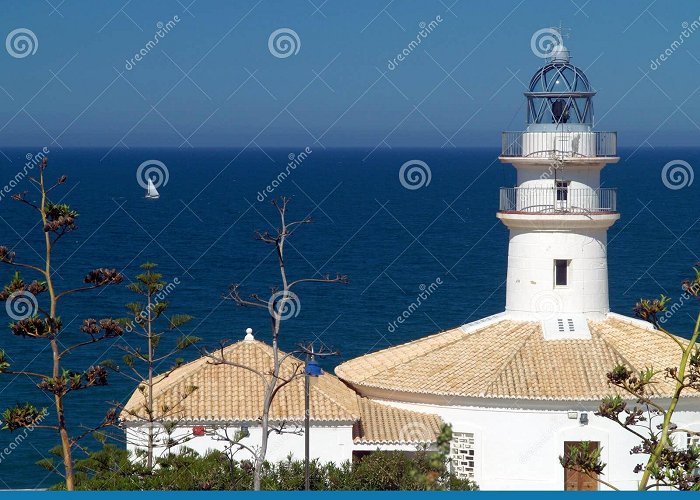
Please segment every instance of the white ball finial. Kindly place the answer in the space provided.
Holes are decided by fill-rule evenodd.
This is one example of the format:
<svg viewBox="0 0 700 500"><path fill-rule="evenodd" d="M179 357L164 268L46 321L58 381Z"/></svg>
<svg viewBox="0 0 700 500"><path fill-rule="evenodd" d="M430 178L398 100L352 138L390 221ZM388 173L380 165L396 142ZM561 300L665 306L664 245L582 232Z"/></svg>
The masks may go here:
<svg viewBox="0 0 700 500"><path fill-rule="evenodd" d="M561 62L568 63L570 60L570 52L562 43L558 43L552 50L550 57L551 61L556 62Z"/></svg>
<svg viewBox="0 0 700 500"><path fill-rule="evenodd" d="M253 334L253 329L249 327L249 328L246 329L246 335L244 339L246 341L251 341L255 340Z"/></svg>

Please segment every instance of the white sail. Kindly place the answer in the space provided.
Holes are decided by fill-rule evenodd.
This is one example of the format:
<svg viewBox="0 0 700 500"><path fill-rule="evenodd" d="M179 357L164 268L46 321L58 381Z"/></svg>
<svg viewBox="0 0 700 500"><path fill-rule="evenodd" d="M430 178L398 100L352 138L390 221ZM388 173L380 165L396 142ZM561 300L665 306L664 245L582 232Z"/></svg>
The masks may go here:
<svg viewBox="0 0 700 500"><path fill-rule="evenodd" d="M149 177L147 187L146 198L155 199L159 198L159 194L152 180Z"/></svg>

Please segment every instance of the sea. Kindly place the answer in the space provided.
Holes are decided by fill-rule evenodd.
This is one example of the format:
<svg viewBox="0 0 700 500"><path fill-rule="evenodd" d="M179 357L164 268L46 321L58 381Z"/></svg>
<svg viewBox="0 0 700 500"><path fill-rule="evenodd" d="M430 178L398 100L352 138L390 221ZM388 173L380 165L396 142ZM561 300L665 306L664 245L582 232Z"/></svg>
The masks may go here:
<svg viewBox="0 0 700 500"><path fill-rule="evenodd" d="M339 354L321 361L327 371L347 359L425 336L497 313L504 310L508 233L496 217L500 187L512 187L516 181L513 166L498 162L498 150L490 148L446 149L325 149L313 145L287 148L242 149L50 149L47 180L66 175L68 181L50 192L53 201L70 204L79 214L78 229L60 238L51 261L58 290L79 287L86 273L97 267L118 268L126 277L124 284L61 298L58 311L63 321L62 345L85 340L79 328L84 319L126 317L125 304L137 299L124 285L133 280L143 262L155 262L169 287L169 314L189 314L195 318L178 332L166 332L164 346L172 345L181 332L198 336L202 348L240 340L251 327L257 340L270 341L268 311L241 307L224 298L230 285L239 283L242 294L270 295L270 289L281 282L274 248L254 238L256 232L274 231L280 224L272 199L289 196L287 220L313 220L296 228L285 249L285 265L290 279L347 275L349 284L310 283L298 286L294 312L282 324L281 345L287 351L309 342ZM680 336L690 335L699 305L682 294L681 280L694 276L693 267L700 259L699 179L694 182L693 167L700 167L700 148L622 149L620 162L603 169L603 187L617 187L620 219L609 231L609 285L611 310L630 316L638 299L666 294L678 305L666 324ZM15 250L18 262L43 265L42 229L31 206L12 200L11 195L26 191L28 201L38 194L28 176L36 176L36 167L16 182L16 175L41 148L4 148L0 163L0 244ZM0 488L46 488L62 479L37 465L58 442L54 433L38 429L31 432L0 432ZM68 424L75 434L101 420L112 404L125 401L135 388L133 381L111 373L108 386L75 392L66 398ZM15 369L47 371L52 357L45 341L12 336L5 307L0 304L0 344ZM25 402L50 409L47 422L51 422L51 400L25 376L0 375L1 408ZM119 342L139 342L127 333L127 337L78 348L63 361L66 369L79 371L108 359L120 362ZM156 178L160 199L145 199L144 174ZM15 269L0 265L0 281L7 284ZM199 356L196 348L182 354L188 361ZM88 439L82 444L94 450L99 444ZM40 278L24 271L24 279Z"/></svg>

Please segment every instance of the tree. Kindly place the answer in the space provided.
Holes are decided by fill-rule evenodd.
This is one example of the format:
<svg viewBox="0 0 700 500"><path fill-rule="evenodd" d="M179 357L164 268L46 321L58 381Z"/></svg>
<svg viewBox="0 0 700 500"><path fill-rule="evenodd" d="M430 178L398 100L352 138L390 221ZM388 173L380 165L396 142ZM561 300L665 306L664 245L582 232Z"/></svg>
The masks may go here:
<svg viewBox="0 0 700 500"><path fill-rule="evenodd" d="M117 322L110 318L98 320L86 319L79 330L88 337L71 345L71 338L66 338L58 311L59 302L70 295L120 283L124 277L114 269L99 268L92 270L85 276L83 286L59 291L54 283L53 254L56 243L65 235L76 230L78 214L67 205L51 201L48 196L54 189L66 182L66 176L61 176L48 188L44 177L48 163L45 157L40 165L38 179L30 177L30 181L39 189L39 202L28 200L27 191L13 195L12 199L26 205L38 214L43 234L44 250L43 262L38 265L17 261L15 252L5 246L0 246L0 263L37 274L40 279L26 283L18 271L0 293L0 301L7 302L6 307L14 321L10 324L10 331L16 336L48 342L52 354L45 373L12 369L10 359L4 351L0 350L0 374L25 375L34 380L38 389L52 395L56 421L55 426L40 422L48 409L40 409L29 403L18 403L3 413L4 428L11 431L24 428L44 428L56 431L59 437L65 478L66 488L71 491L74 486L74 477L72 451L80 439L96 429L111 425L115 420L116 414L110 410L100 425L77 436L70 436L66 419L65 399L70 393L88 388L107 385L106 369L101 366L92 366L83 371L64 369L64 359L76 349L123 335L123 330ZM38 300L48 295L43 305Z"/></svg>
<svg viewBox="0 0 700 500"><path fill-rule="evenodd" d="M281 284L271 287L271 295L267 300L258 294L252 294L245 298L241 295L239 283L231 285L225 299L232 300L237 306L254 307L266 310L270 316L271 342L273 353L273 365L271 373L262 373L252 368L226 360L223 356L223 346L220 354L205 352L212 360L213 364L225 364L249 370L258 375L264 388L264 395L260 418L261 428L261 442L258 448L247 448L254 458L254 490L261 490L261 471L266 456L269 436L273 432L282 432L283 429L274 429L270 427L269 414L274 398L283 387L304 374L300 363L289 375L281 376L280 369L285 357L280 357L279 342L282 322L298 314L299 298L293 290L305 283L345 284L349 282L345 275L338 274L334 277L327 275L320 277L289 279L287 272L285 256L285 242L292 237L298 227L312 223L309 217L291 222L287 221L287 209L290 199L282 197L272 202L278 213L280 220L280 226L274 233L257 231L254 238L275 248L281 280ZM233 438L240 443L240 435Z"/></svg>
<svg viewBox="0 0 700 500"><path fill-rule="evenodd" d="M280 359L277 371L278 387L280 389L299 377L306 376L305 368L310 361L340 354L322 347L318 351L312 343L307 345L299 344L295 350L287 353L280 357L278 353L275 357ZM237 453L244 450L254 457L258 455L260 448L246 444L242 441L250 435L247 428L232 430L227 422L203 431L217 441L225 443L223 451L233 462ZM268 436L273 432L279 434L287 434L306 435L308 443L310 423L310 377L306 377L304 391L306 400L305 404L306 410L303 428L298 422L283 420L279 421L269 429ZM228 361L224 363L219 361L225 359L224 346L223 341L220 346L220 352L218 357L205 352L205 354L215 360L213 364L224 364L240 367L241 365ZM264 386L268 381L266 376L271 374L247 365L245 369L257 375ZM305 455L305 469L309 469L311 460ZM306 362L299 360L300 356L305 358ZM246 331L252 334L252 328ZM307 481L311 478L307 475ZM310 489L309 483L306 488Z"/></svg>
<svg viewBox="0 0 700 500"><path fill-rule="evenodd" d="M166 330L156 329L156 324L161 317L167 320L167 331L177 330L194 318L190 315L178 314L168 317L164 315L170 304L164 299L174 285L163 280L161 274L155 271L157 264L146 262L140 266L144 271L136 277L136 281L127 285L128 289L144 298L145 302L133 302L126 305L132 317L119 320L128 331L132 331L145 340L145 351L141 346L133 347L129 344L117 345L126 353L123 357L123 363L130 370L126 372L114 365L109 366L138 384L138 390L143 396L143 402L136 407L123 408L125 412L135 417L146 424L146 467L151 470L154 465L154 450L156 442L164 432L166 445L169 449L174 445L172 435L172 421L177 410L177 403L171 407L156 407L154 403L154 391L157 385L165 380L184 363L184 358L178 357L180 353L200 340L198 337L183 334L179 336L174 346L161 355L159 349ZM167 370L156 377L155 370L160 364L172 360L172 364ZM197 388L189 386L181 396L181 402ZM133 443L141 446L140 433L136 429L136 438ZM138 369L137 362L144 366L143 370Z"/></svg>
<svg viewBox="0 0 700 500"><path fill-rule="evenodd" d="M638 438L641 442L631 450L631 454L648 456L645 462L636 465L635 472L642 472L638 487L641 491L659 487L666 487L682 490L699 489L700 446L679 446L673 439L674 434L699 435L689 429L680 429L672 420L678 404L686 390L700 391L700 345L697 340L700 333L700 313L697 318L690 340L675 336L665 328L662 313L666 312L669 298L663 295L658 299L641 299L635 306L634 310L637 317L649 322L678 346L680 354L678 365L659 370L651 366L635 374L625 365L617 365L607 375L609 384L632 397L635 403L631 404L619 395L609 396L602 401L596 414L611 420ZM617 489L614 485L599 478L606 465L600 460L600 449L590 449L587 442L570 448L568 455L559 457L564 468L581 472L613 489ZM673 383L673 390L668 405L662 405L658 398L653 398L653 386L663 377ZM683 282L682 287L686 295L700 300L700 270L694 268L695 276Z"/></svg>

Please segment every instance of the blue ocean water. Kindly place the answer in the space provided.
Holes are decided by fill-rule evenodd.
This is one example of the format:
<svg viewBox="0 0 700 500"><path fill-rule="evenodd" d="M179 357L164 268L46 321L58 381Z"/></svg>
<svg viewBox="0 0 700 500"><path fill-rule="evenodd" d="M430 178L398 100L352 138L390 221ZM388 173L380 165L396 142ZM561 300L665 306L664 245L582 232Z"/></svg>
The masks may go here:
<svg viewBox="0 0 700 500"><path fill-rule="evenodd" d="M298 219L311 215L315 223L300 228L288 243L286 268L292 278L339 272L349 275L349 285L310 285L297 289L301 306L299 316L283 323L282 344L286 350L301 342L316 341L341 351L338 357L324 361L326 370L347 359L497 313L504 308L507 232L495 216L498 206L498 188L515 184L514 168L497 162L497 149L400 149L371 151L359 149L316 149L262 201L260 193L286 168L289 153L298 154L304 148L271 150L195 149L139 149L107 151L102 149L64 149L50 152L49 178L68 174L68 183L53 194L80 211L79 230L63 238L53 258L59 289L79 285L86 272L95 267L114 267L133 277L142 261L157 261L167 281L178 277L179 284L168 297L171 313L189 313L196 318L183 329L202 338L204 346L215 346L221 339L239 340L250 326L261 341L270 338L266 311L241 308L221 299L230 283L241 283L243 292L266 294L280 279L272 248L252 238L255 231L276 228L276 212L269 202L269 196L293 196L288 217ZM665 293L678 300L681 280L691 274L700 246L697 201L699 181L681 189L670 189L662 182L661 167L677 158L700 166L700 149L621 150L622 161L603 170L604 186L618 188L618 208L623 217L609 232L610 297L612 310L629 315L637 298ZM58 480L33 464L58 442L52 434L38 430L29 434L11 453L0 456L0 487L46 487ZM78 330L82 319L125 316L124 304L135 298L122 286L71 297L60 305L66 343L82 338ZM4 197L0 201L0 243L15 248L18 261L41 263L40 231L28 207ZM74 394L67 403L69 424L74 428L100 420L112 401L124 401L135 388L131 382L113 374L109 386ZM16 368L45 368L50 356L42 341L16 338L7 329L0 333L0 344ZM135 177L138 165L153 158L166 164L170 177L158 200L147 200ZM50 400L37 391L26 377L0 377L2 407L25 401L50 406ZM119 352L106 342L74 352L65 362L67 368L79 370L105 359L119 359ZM414 158L430 165L431 183L417 190L405 189L399 181L399 167ZM5 150L0 185L10 181L34 148ZM390 327L427 284L443 282L405 323ZM683 306L668 322L681 336L689 331L698 308L692 304ZM18 437L6 431L0 433L0 451ZM13 270L0 266L0 280L7 283ZM13 190L35 192L26 178Z"/></svg>

